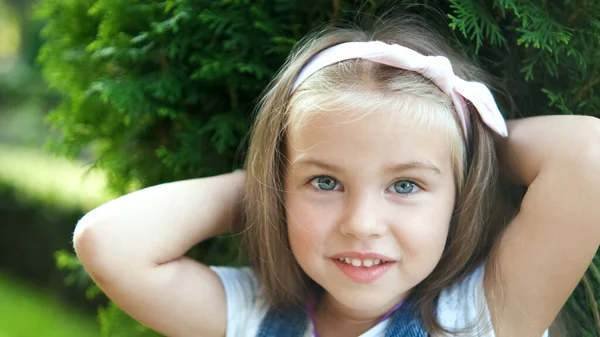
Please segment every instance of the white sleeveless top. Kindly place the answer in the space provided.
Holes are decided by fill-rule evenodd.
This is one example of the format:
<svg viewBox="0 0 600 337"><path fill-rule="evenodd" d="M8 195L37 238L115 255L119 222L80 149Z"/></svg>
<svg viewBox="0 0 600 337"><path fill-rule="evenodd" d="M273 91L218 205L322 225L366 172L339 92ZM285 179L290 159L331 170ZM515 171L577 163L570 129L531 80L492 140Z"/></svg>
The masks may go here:
<svg viewBox="0 0 600 337"><path fill-rule="evenodd" d="M460 282L441 291L438 301L437 310L437 317L441 325L451 331L463 329L472 326L479 318L479 324L467 332L454 334L451 336L474 337L495 337L491 321L490 313L485 299L483 283L483 275L484 267L480 266L470 275ZM261 287L259 282L250 268L216 267L210 267L220 277L225 289L227 305L227 328L226 337L256 337L262 320L269 309L269 303L260 295ZM385 337L385 331L391 319L386 319L358 337ZM304 337L313 337L310 319ZM549 337L548 330L541 337Z"/></svg>

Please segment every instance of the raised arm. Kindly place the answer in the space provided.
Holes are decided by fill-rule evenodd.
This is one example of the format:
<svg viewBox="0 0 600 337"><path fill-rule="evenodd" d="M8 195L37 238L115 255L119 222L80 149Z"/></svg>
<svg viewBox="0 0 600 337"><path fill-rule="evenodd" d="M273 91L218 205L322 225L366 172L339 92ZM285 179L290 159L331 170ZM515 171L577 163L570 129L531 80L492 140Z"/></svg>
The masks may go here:
<svg viewBox="0 0 600 337"><path fill-rule="evenodd" d="M497 336L540 336L551 323L581 278L592 259L600 243L600 120L591 117L577 116L545 116L509 122L509 136L502 146L501 161L516 181L528 187L519 213L506 230L497 249L498 266L501 278L500 283L494 283L490 273L486 273L485 288Z"/></svg>
<svg viewBox="0 0 600 337"><path fill-rule="evenodd" d="M207 267L183 255L195 244L213 236L228 232L239 219L243 189L244 173L236 172L231 174L164 184L144 189L111 201L93 210L82 218L75 229L74 244L76 252L84 267L102 290L129 315L153 329L170 337L188 336L221 336L225 335L226 319L225 293L218 276Z"/></svg>

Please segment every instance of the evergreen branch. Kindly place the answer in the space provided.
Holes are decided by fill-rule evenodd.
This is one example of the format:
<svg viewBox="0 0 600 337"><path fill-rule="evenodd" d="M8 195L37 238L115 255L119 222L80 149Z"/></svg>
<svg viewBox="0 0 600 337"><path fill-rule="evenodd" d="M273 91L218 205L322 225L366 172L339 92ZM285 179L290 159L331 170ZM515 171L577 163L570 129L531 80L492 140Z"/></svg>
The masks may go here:
<svg viewBox="0 0 600 337"><path fill-rule="evenodd" d="M521 35L517 40L517 44L527 47L532 46L537 49L543 49L552 52L561 44L568 44L572 36L573 30L560 24L555 18L551 16L549 12L542 7L532 3L530 3L523 7L522 13L518 16L522 23L522 27L516 29Z"/></svg>
<svg viewBox="0 0 600 337"><path fill-rule="evenodd" d="M501 11L502 17L506 17L506 13L505 10L510 9L517 17L521 14L520 13L519 9L516 3L512 0L495 0L493 6L493 8L497 8Z"/></svg>
<svg viewBox="0 0 600 337"><path fill-rule="evenodd" d="M466 37L475 40L475 53L477 54L484 40L489 40L492 45L498 45L507 48L507 44L506 40L502 34L501 30L490 12L483 9L480 5L473 1L450 0L450 7L454 13L446 15L451 19L449 26L453 29L457 29Z"/></svg>
<svg viewBox="0 0 600 337"><path fill-rule="evenodd" d="M569 106L565 103L566 99L564 94L562 93L557 93L552 91L552 90L545 88L544 88L540 90L546 94L547 98L550 100L549 107L557 107L563 114L567 114L572 115L573 113Z"/></svg>
<svg viewBox="0 0 600 337"><path fill-rule="evenodd" d="M600 77L595 77L591 79L586 83L586 84L575 93L574 98L570 105L570 107L576 106L581 100L584 95L585 94L596 85L600 82Z"/></svg>
<svg viewBox="0 0 600 337"><path fill-rule="evenodd" d="M582 0L581 2L581 6L580 6L574 11L570 14L567 20L567 25L571 27L575 24L581 15L586 10L587 10L588 5L588 1L586 0Z"/></svg>

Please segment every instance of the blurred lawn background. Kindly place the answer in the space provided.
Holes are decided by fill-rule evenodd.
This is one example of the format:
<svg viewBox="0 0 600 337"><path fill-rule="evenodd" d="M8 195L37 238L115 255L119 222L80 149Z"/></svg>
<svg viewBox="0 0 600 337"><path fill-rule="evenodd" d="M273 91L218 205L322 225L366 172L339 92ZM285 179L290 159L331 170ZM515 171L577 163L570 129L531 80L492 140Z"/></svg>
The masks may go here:
<svg viewBox="0 0 600 337"><path fill-rule="evenodd" d="M40 45L39 32L41 24L30 20L33 1L19 0L0 0L0 337L91 337L100 336L100 326L96 320L95 306L105 300L101 298L91 302L85 300L91 296L79 282L86 275L70 275L67 270L56 270L57 261L66 269L75 261L62 259L57 250L71 251L71 233L79 216L111 197L105 191L105 177L97 171L87 172L90 165L84 159L74 162L55 157L43 148L47 138L53 135L44 122L44 115L58 102L58 98L49 94L41 78L35 59Z"/></svg>
<svg viewBox="0 0 600 337"><path fill-rule="evenodd" d="M45 289L32 286L5 274L0 274L0 337L23 337L36 336L51 337L82 336L91 337L100 336L98 324L94 321L94 317L86 313L82 313L71 307L62 304L60 299L52 295Z"/></svg>

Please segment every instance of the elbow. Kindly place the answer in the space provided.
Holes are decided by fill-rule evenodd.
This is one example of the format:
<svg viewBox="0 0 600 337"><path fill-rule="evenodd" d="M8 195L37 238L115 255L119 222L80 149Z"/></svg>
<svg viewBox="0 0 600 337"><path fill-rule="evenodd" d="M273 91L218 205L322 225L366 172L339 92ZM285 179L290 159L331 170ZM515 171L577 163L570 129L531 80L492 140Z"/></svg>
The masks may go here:
<svg viewBox="0 0 600 337"><path fill-rule="evenodd" d="M92 252L95 245L94 232L95 232L94 227L98 227L94 224L95 222L92 216L89 216L93 213L89 213L82 217L78 222L74 230L73 235L73 247L79 259L82 260Z"/></svg>
<svg viewBox="0 0 600 337"><path fill-rule="evenodd" d="M73 247L76 254L78 258L82 264L86 269L91 255L93 255L93 247L95 246L93 238L93 234L92 225L91 221L86 221L84 216L77 224L74 231L73 236Z"/></svg>
<svg viewBox="0 0 600 337"><path fill-rule="evenodd" d="M75 253L86 270L92 267L99 258L98 257L103 250L102 246L106 244L103 239L106 235L100 232L103 232L101 224L106 222L105 212L100 211L108 206L105 204L85 214L78 222L74 230L72 240Z"/></svg>
<svg viewBox="0 0 600 337"><path fill-rule="evenodd" d="M84 236L86 237L90 235L90 231L91 221L86 221L86 217L84 216L83 218L79 220L74 230L73 235L73 247L74 247L76 254L81 245L82 241L85 241Z"/></svg>
<svg viewBox="0 0 600 337"><path fill-rule="evenodd" d="M102 271L103 267L102 262L104 259L100 254L102 250L100 246L101 246L94 223L85 217L84 216L77 224L73 234L73 247L76 255L85 270L98 286L103 283L103 277L104 273Z"/></svg>

